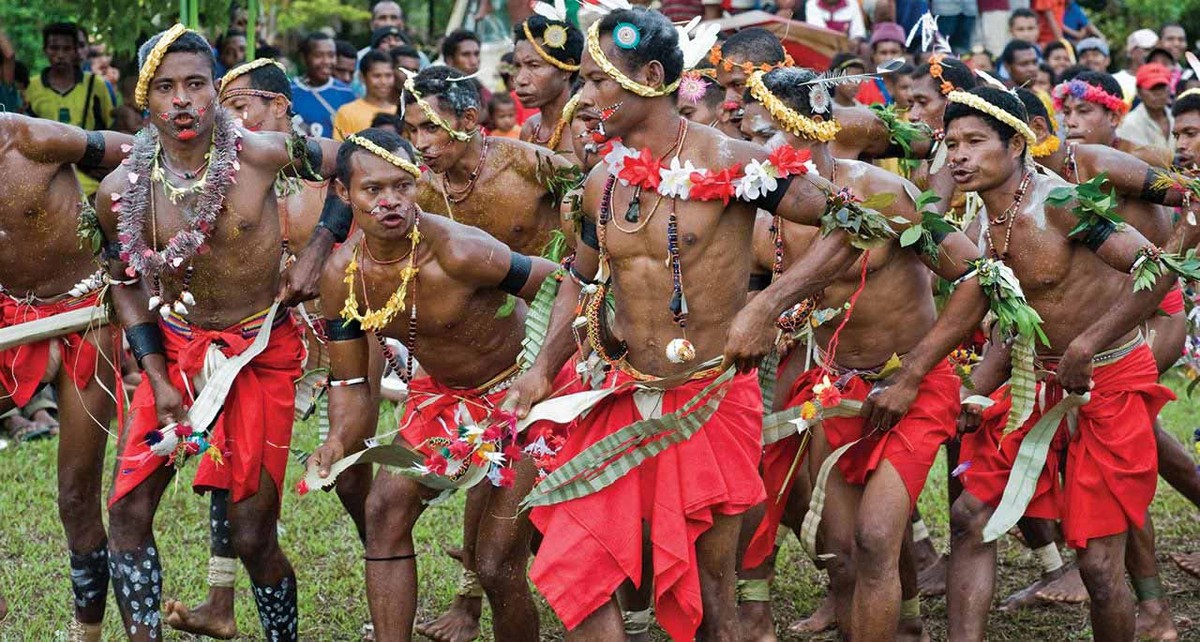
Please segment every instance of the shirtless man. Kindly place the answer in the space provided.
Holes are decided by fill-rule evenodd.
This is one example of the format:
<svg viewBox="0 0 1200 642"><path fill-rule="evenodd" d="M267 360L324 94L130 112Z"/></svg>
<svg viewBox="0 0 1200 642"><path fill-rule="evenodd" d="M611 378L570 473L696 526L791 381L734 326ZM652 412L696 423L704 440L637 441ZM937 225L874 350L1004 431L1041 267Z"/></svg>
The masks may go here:
<svg viewBox="0 0 1200 642"><path fill-rule="evenodd" d="M571 162L575 161L572 145L569 139L569 117L564 120L564 108L571 99L572 87L577 77L585 36L564 16L553 21L540 14L535 14L514 28L513 83L517 97L526 108L538 108L538 113L530 117L522 126L520 139L565 155ZM548 3L540 3L539 8L553 6Z"/></svg>
<svg viewBox="0 0 1200 642"><path fill-rule="evenodd" d="M77 236L81 216L92 215L71 167L73 163L86 170L115 166L124 155L120 150L130 137L112 132L86 132L69 125L4 112L0 119L0 176L10 177L4 189L6 196L0 204L0 290L0 327L8 327L75 309L94 307L104 282L95 264L93 238ZM94 329L0 351L0 413L26 405L42 383L54 383L58 392L60 428L57 467L59 513L68 540L75 613L69 628L73 639L99 640L108 582L107 548L100 497L102 464L108 427L114 413L112 368L101 367L101 360L112 361L111 331ZM0 597L0 621L8 608Z"/></svg>
<svg viewBox="0 0 1200 642"><path fill-rule="evenodd" d="M459 406L464 403L477 422L487 416L517 372L516 358L522 349L526 306L521 302L510 316L496 317L495 310L509 294L531 301L556 264L515 253L482 231L422 211L414 204L420 176L411 147L397 136L375 129L349 138L339 155L337 192L352 205L360 231L337 251L326 268L321 299L331 341L331 434L308 464L322 475L364 434L373 434L373 401L366 385L368 344L365 329L405 342L428 376L412 380L398 440L426 455L426 466L435 469L435 459L471 460L471 444L458 438ZM531 460L520 456L520 446L497 438L494 445L512 462L497 466L480 486L483 501L473 551L481 582L495 611L496 637L507 640L538 640L538 618L524 574L532 529L527 518L518 516L518 503L534 483L535 469ZM412 527L438 490L421 485L420 480L381 469L368 499L367 588L376 641L411 640L417 601L416 569ZM354 277L362 280L361 294L346 284ZM409 296L394 306L395 291Z"/></svg>
<svg viewBox="0 0 1200 642"><path fill-rule="evenodd" d="M1071 80L1055 87L1053 94L1056 106L1067 129L1066 141L1109 146L1135 156L1156 167L1170 167L1174 158L1170 149L1140 145L1117 137L1116 129L1129 109L1123 99L1120 85L1110 74L1085 70Z"/></svg>
<svg viewBox="0 0 1200 642"><path fill-rule="evenodd" d="M447 216L453 220L480 228L521 254L538 256L546 250L560 224L559 202L566 189L547 180L570 169L572 161L528 142L480 135L477 120L481 102L474 82L455 81L463 76L449 67L435 66L426 69L407 82L403 98L406 135L430 170L419 182L418 205L425 211ZM479 584L472 550L481 502L474 491L468 494L462 560L465 570L462 587L448 611L434 621L418 625L417 632L443 642L464 642L478 636L483 592ZM496 207L499 202L518 204L511 207Z"/></svg>
<svg viewBox="0 0 1200 642"><path fill-rule="evenodd" d="M279 275L280 232L273 186L283 168L310 177L332 169L337 143L294 140L274 132L253 133L242 130L217 103L212 51L202 36L177 25L149 40L141 49L137 103L150 111L152 127L137 137L129 160L103 181L96 211L106 238L115 240L107 249L113 304L144 375L132 401L129 424L122 427L113 493L110 498L110 571L126 634L133 640L161 639L161 566L151 527L158 504L175 471L190 455L203 453L193 486L198 490L222 489L230 491L229 517L233 549L250 575L265 637L271 641L297 639L296 577L277 542L277 522L292 425L293 380L300 374L303 348L297 329L288 314L276 314L280 294L289 294Z"/></svg>
<svg viewBox="0 0 1200 642"><path fill-rule="evenodd" d="M687 71L687 75L695 79L697 89L690 92L676 92L677 109L682 116L692 122L706 125L720 129L722 113L722 104L724 100L724 90L715 79L715 70L710 66L703 65L695 69ZM702 84L702 91L698 90Z"/></svg>
<svg viewBox="0 0 1200 642"><path fill-rule="evenodd" d="M863 438L863 443L846 451L828 481L821 551L836 556L827 561L839 624L844 635L854 639L920 638L919 599L912 570L912 592L903 603L898 569L911 512L940 446L950 433L958 410L958 381L945 357L983 318L985 310L983 292L973 280L960 285L936 323L930 272L952 281L969 272L968 262L979 257L968 237L958 232L932 231L927 243L902 248L898 239L873 247L857 266L856 255L839 260L840 272L827 281L799 278L819 255L809 250L816 236L806 231L794 235L795 225L778 221L782 254L776 260L775 273L790 267L748 304L730 334L759 322L766 329L796 297L817 296L821 307L837 310L850 303L846 318L817 326L813 334L818 366L801 375L791 387L787 407L796 407L813 400L825 378L837 381L842 395L854 399L905 399L908 412L884 418L828 419L815 431L808 461L812 478L831 451ZM922 220L915 207L916 188L904 179L861 161L834 159L829 142L837 136L838 122L827 118L832 99L826 86L818 90L803 84L817 79L811 70L787 69L750 76L743 125L756 118L771 118L786 132L785 143L809 151L820 175L854 194L897 193L897 198L879 210L884 216L908 221ZM769 498L768 518L760 526L746 554L747 570L770 554L790 489L785 483L803 441L798 434L770 444L764 454L763 476ZM899 375L881 374L891 355L905 355ZM872 435L872 428L887 430L880 438ZM816 91L827 92L814 102Z"/></svg>
<svg viewBox="0 0 1200 642"><path fill-rule="evenodd" d="M237 635L234 613L234 586L237 564L228 515L228 490L213 490L210 494L209 526L210 530L209 592L205 603L190 609L179 600L167 601L164 605L166 623L173 628L218 639L231 639ZM248 131L292 132L291 84L282 68L266 58L232 68L222 79L219 97L222 106L242 122ZM275 183L285 260L296 260L292 253L297 248L305 248L301 255L328 254L330 246L321 242L321 236L332 238L327 229L317 227L327 190L325 181L307 181L298 177L281 175ZM357 504L346 501L345 496L355 485L349 477L336 488L347 507L357 505L356 525L362 531L362 508L365 503L366 487L361 491L362 499ZM323 347L306 332L310 365L315 363Z"/></svg>
<svg viewBox="0 0 1200 642"><path fill-rule="evenodd" d="M1019 88L1018 93L1026 109L1031 127L1038 137L1041 153L1033 154L1040 164L1072 183L1086 182L1103 173L1107 176L1107 185L1120 196L1119 215L1155 244L1165 244L1171 235L1171 214L1161 205L1182 206L1182 193L1175 190L1159 190L1152 187L1160 172L1137 157L1108 146L1070 142L1065 146L1056 145L1057 138L1044 104L1030 91ZM1145 528L1134 530L1129 540L1127 563L1138 600L1138 634L1158 639L1173 639L1177 636L1158 576L1152 524L1148 515ZM1160 375L1173 367L1182 351L1187 332L1182 290L1177 284L1145 323L1146 332ZM1200 477L1187 452L1177 440L1167 433L1156 418L1154 428L1161 476L1184 494L1200 492ZM1084 590L1076 568L1055 587L1048 586L1060 572L1045 573L1035 585L1011 597L1005 604L1010 607L1022 606L1033 598L1052 601L1073 597Z"/></svg>
<svg viewBox="0 0 1200 642"><path fill-rule="evenodd" d="M1061 505L1065 539L1078 552L1079 569L1091 599L1092 630L1098 640L1129 640L1135 636L1134 604L1124 579L1127 531L1141 528L1156 486L1155 458L1141 446L1153 436L1152 417L1174 395L1158 384L1154 358L1137 329L1174 283L1174 275L1160 276L1151 289L1134 294L1128 273L1148 241L1132 224L1118 228L1097 221L1073 237L1068 233L1080 221L1069 207L1048 204L1046 199L1052 189L1070 185L1053 175L1034 174L1026 165L1026 142L1015 133L1028 130L1026 110L1020 100L1006 91L985 86L970 92L986 109L956 100L946 109L948 168L962 189L980 193L988 216L980 246L1011 267L1040 318L1049 344L1036 346L1042 366L1056 370L1042 385L1046 407L1034 407L1028 422L1000 442L1003 418L963 436L962 457L974 464L961 478L965 489L953 505L950 586L947 591L952 639L983 639L995 574L995 543L983 543L983 529L999 502L1019 446L1039 417L1066 393L1091 395L1089 402L1078 409L1078 428L1069 435L1061 425L1025 515L1053 518ZM989 377L973 375L978 394L992 393L1005 376ZM1067 460L1063 497L1058 498L1058 458L1064 449ZM1000 404L1015 398L997 390L991 397ZM1111 485L1113 470L1120 470L1120 487Z"/></svg>

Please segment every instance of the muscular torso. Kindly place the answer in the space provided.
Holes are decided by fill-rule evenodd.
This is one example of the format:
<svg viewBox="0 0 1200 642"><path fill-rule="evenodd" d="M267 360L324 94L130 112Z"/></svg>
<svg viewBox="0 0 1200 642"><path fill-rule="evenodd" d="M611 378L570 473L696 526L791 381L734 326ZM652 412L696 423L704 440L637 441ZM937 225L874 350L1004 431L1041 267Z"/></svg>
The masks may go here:
<svg viewBox="0 0 1200 642"><path fill-rule="evenodd" d="M419 226L423 239L417 249L418 274L415 279L415 298L417 309L415 357L425 372L444 385L460 388L472 388L483 384L513 365L521 349L527 305L519 299L512 314L497 318L496 312L506 302L506 295L495 287L483 288L455 277L445 258L450 243L471 243L471 235L479 232L434 215L424 214ZM400 272L409 261L380 266L363 259L360 249L359 270L355 280L355 291L360 311L380 309L401 284ZM332 269L343 272L364 234L359 230L330 257ZM409 345L410 308L400 312L382 333ZM409 305L414 300L410 283ZM340 310L342 304L339 300L335 306Z"/></svg>
<svg viewBox="0 0 1200 642"><path fill-rule="evenodd" d="M0 202L0 288L16 297L31 294L45 298L65 293L81 280L98 269L90 247L80 242L77 232L82 192L71 166L53 162L39 162L24 155L18 149L14 122L0 113L0 178L4 185Z"/></svg>
<svg viewBox="0 0 1200 642"><path fill-rule="evenodd" d="M461 203L451 203L444 197L442 177L428 173L419 184L418 204L424 211L448 216L458 222L480 228L520 253L537 256L550 238L550 233L559 223L559 210L545 186L538 181L538 164L539 148L527 143L499 138L491 138L487 158L473 189Z"/></svg>

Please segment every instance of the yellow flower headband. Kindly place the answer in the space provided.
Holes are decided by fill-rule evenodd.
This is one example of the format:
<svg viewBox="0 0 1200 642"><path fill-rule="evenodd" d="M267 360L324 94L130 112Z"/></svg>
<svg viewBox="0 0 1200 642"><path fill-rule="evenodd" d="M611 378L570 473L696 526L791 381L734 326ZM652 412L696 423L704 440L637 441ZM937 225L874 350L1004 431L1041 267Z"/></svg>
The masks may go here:
<svg viewBox="0 0 1200 642"><path fill-rule="evenodd" d="M579 64L571 64L560 61L547 53L542 46L538 44L531 31L527 20L522 25L525 36L538 55L550 64L561 70L573 73L578 72L580 68ZM565 29L560 25L551 24L546 30L544 38L548 39L547 46L555 46L555 48L560 48L565 45L567 35ZM557 33L561 32L561 36L557 36L554 42L558 42L558 45L554 45L549 42L553 28L559 30L552 33Z"/></svg>
<svg viewBox="0 0 1200 642"><path fill-rule="evenodd" d="M828 142L834 139L841 128L839 123L831 119L819 123L801 114L787 106L776 96L767 89L763 81L764 71L755 71L747 80L746 85L754 99L763 105L779 125L787 132L798 137L823 142Z"/></svg>
<svg viewBox="0 0 1200 642"><path fill-rule="evenodd" d="M421 169L416 165L385 149L373 142L356 134L353 134L347 137L346 141L357 145L392 164L410 174L415 178L420 178L421 174Z"/></svg>
<svg viewBox="0 0 1200 642"><path fill-rule="evenodd" d="M135 90L135 105L142 109L146 109L148 104L148 97L149 85L168 48L181 36L188 31L184 25L177 23L162 34L159 40L148 54L139 72L137 84Z"/></svg>
<svg viewBox="0 0 1200 642"><path fill-rule="evenodd" d="M270 58L261 58L256 60L239 65L228 71L220 81L221 93L221 97L224 98L226 94L225 89L229 84L238 78L250 72L268 65L274 65L281 71L286 72L284 66L275 60Z"/></svg>
<svg viewBox="0 0 1200 642"><path fill-rule="evenodd" d="M587 39L588 52L600 68L623 88L639 96L650 98L665 96L672 94L678 87L682 76L666 86L655 88L636 82L625 75L605 56L600 45L599 20L590 26Z"/></svg>
<svg viewBox="0 0 1200 642"><path fill-rule="evenodd" d="M947 95L950 102L962 104L990 116L1011 127L1027 141L1027 145L1031 152L1037 144L1036 136L1028 124L1017 117L994 105L977 95L960 90L956 90Z"/></svg>
<svg viewBox="0 0 1200 642"><path fill-rule="evenodd" d="M1054 135L1050 135L1045 141L1036 144L1030 147L1030 152L1034 158L1044 158L1049 156L1058 151L1061 145L1060 139Z"/></svg>
<svg viewBox="0 0 1200 642"><path fill-rule="evenodd" d="M437 112L421 95L415 88L415 81L417 74L408 69L400 68L406 76L404 85L405 91L412 95L420 108L430 120L449 134L452 139L461 142L469 141L473 137L475 132L466 132L456 129ZM469 80L470 76L446 80L449 82Z"/></svg>

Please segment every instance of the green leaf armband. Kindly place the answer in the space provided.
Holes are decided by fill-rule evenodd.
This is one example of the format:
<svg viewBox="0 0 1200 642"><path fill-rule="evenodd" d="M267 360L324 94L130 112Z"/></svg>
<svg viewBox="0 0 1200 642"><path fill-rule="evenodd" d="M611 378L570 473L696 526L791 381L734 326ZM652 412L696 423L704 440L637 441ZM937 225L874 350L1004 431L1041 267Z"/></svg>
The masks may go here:
<svg viewBox="0 0 1200 642"><path fill-rule="evenodd" d="M897 197L893 193L879 193L866 200L858 200L850 190L844 188L828 195L825 210L820 219L820 230L822 235L827 235L837 229L845 230L851 237L851 245L857 248L867 250L879 247L896 238L897 234L891 225L893 221L877 210L886 207Z"/></svg>
<svg viewBox="0 0 1200 642"><path fill-rule="evenodd" d="M932 134L928 127L923 124L911 122L897 114L893 106L887 106L879 104L872 104L870 109L884 124L888 128L891 145L885 157L898 156L904 158L913 158L912 143L924 138L930 138Z"/></svg>
<svg viewBox="0 0 1200 642"><path fill-rule="evenodd" d="M1084 240L1096 237L1094 230L1101 228L1111 228L1107 232L1123 230L1126 222L1115 212L1119 199L1111 188L1107 193L1102 190L1108 180L1107 173L1102 173L1087 181L1076 186L1055 188L1046 198L1046 202L1053 206L1065 206L1072 202L1076 203L1072 211L1079 221L1067 236ZM1108 238L1105 233L1102 238Z"/></svg>
<svg viewBox="0 0 1200 642"><path fill-rule="evenodd" d="M950 234L959 229L930 207L941 200L932 190L927 190L919 195L916 200L917 211L921 213L921 222L908 228L900 235L899 242L902 247L915 246L916 251L929 257L936 265L939 259L939 252L938 248L943 240Z"/></svg>
<svg viewBox="0 0 1200 642"><path fill-rule="evenodd" d="M1160 276L1168 272L1172 272L1188 280L1195 280L1200 279L1200 260L1194 248L1189 250L1183 255L1165 252L1153 245L1146 245L1138 250L1137 256L1129 272L1134 278L1134 292L1153 289Z"/></svg>

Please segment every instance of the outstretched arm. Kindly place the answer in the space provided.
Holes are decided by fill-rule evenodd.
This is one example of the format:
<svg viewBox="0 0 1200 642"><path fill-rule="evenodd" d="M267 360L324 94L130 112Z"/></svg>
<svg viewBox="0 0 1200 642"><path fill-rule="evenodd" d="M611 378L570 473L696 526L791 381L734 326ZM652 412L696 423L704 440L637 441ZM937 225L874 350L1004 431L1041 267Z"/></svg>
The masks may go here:
<svg viewBox="0 0 1200 642"><path fill-rule="evenodd" d="M457 279L484 288L496 288L530 302L535 298L542 283L557 267L553 262L539 257L530 257L513 251L503 243L481 230L466 226L454 227L454 243L445 245L445 255L440 257L448 274Z"/></svg>
<svg viewBox="0 0 1200 642"><path fill-rule="evenodd" d="M115 168L127 155L123 147L132 144L133 136L111 131L87 131L71 125L43 119L39 119L13 114L5 114L4 118L11 129L11 135L22 155L36 162L59 164L78 164L82 169Z"/></svg>

